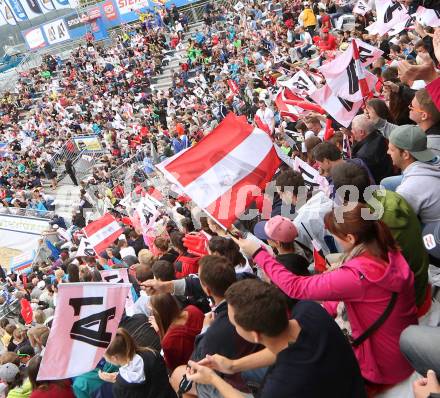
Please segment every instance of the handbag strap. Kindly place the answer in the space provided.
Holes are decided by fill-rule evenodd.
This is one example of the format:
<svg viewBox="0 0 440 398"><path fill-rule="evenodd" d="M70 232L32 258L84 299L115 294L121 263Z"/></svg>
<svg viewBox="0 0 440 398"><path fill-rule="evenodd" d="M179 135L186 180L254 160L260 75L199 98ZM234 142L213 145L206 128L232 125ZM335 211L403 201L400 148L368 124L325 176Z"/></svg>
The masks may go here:
<svg viewBox="0 0 440 398"><path fill-rule="evenodd" d="M393 292L386 308L379 318L359 336L355 339L351 339L352 346L357 347L372 335L379 327L383 325L383 324L390 315L396 303L398 295L397 292Z"/></svg>

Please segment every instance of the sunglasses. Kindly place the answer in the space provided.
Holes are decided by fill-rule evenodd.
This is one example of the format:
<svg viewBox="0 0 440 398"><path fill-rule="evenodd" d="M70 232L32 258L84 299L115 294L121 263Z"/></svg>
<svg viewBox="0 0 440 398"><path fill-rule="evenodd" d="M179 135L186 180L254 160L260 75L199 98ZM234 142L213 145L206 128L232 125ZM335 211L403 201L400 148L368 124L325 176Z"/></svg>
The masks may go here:
<svg viewBox="0 0 440 398"><path fill-rule="evenodd" d="M419 113L425 113L425 111L419 108L415 107L411 104L409 105L409 109Z"/></svg>

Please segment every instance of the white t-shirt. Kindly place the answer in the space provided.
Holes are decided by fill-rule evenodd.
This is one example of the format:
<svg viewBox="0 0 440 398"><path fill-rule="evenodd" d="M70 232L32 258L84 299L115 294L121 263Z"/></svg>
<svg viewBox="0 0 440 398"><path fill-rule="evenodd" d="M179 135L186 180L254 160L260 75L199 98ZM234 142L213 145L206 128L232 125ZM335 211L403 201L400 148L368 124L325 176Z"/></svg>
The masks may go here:
<svg viewBox="0 0 440 398"><path fill-rule="evenodd" d="M135 256L136 258L136 254L134 248L130 246L126 247L124 247L120 249L120 254L122 259L123 259L127 256Z"/></svg>
<svg viewBox="0 0 440 398"><path fill-rule="evenodd" d="M266 107L264 111L260 109L256 112L256 114L261 120L264 124L268 125L271 130L273 130L275 122L274 121L274 115L273 111L269 108Z"/></svg>

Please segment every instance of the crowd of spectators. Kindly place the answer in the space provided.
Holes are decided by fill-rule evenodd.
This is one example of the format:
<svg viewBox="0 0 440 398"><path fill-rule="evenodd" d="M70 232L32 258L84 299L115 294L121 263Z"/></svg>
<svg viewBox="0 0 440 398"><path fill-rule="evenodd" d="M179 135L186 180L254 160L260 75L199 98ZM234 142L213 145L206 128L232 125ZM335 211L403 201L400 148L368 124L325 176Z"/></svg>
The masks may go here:
<svg viewBox="0 0 440 398"><path fill-rule="evenodd" d="M15 214L18 207L41 217L54 210L60 169L74 185L80 185L80 202L68 218L52 214L50 236L42 238L31 271L24 276L2 270L3 292L0 301L5 306L14 298L32 306L32 320L22 311L17 319L1 318L0 397L199 397L208 398L263 397L431 398L440 397L440 325L439 321L440 213L440 30L413 21L397 35L370 35L366 29L375 19L375 1L366 1L373 11L355 17L355 26L346 27L356 1L241 1L233 4L209 2L204 6L203 24L191 32L187 17L174 6L153 13L139 12L139 22L126 27L114 42L105 46L91 41L72 52L67 61L49 57L42 66L23 75L14 91L1 96L0 142L6 142L0 153L0 211ZM261 213L252 220L239 221L227 232L170 183L165 185L155 164L187 150L212 132L231 111L265 128L286 159L299 157L328 180L329 191L310 190L302 174L283 161L273 179L276 189L269 216ZM96 369L69 380L41 381L36 379L48 340L60 283L102 282L101 270L127 268L135 302L127 311ZM318 87L325 83L317 68L343 52L355 37L384 51L368 69L379 78L375 88L347 129L332 119L332 134L328 135L328 116L311 111L292 121L275 105L282 81L303 69ZM125 229L118 239L100 253L79 252L86 223L109 211ZM102 157L86 179L77 178L74 159L64 154L77 151L74 136L95 136L102 145ZM148 232L126 203L133 190L138 199L148 193L160 202L159 214ZM156 90L157 79L176 58L169 89ZM419 5L439 10L435 1L402 0L412 15ZM125 175L134 163L135 174L115 179L115 169ZM254 208L261 210L264 195L255 199ZM356 188L356 199L343 188L347 186ZM380 207L377 217L364 217ZM371 187L380 183L384 188L373 191Z"/></svg>

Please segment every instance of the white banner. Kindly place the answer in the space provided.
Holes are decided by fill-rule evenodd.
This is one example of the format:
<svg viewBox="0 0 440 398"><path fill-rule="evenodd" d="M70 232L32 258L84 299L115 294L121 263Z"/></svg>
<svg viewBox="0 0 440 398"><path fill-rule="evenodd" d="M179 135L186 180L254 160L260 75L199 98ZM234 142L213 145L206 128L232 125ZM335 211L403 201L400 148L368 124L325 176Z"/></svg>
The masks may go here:
<svg viewBox="0 0 440 398"><path fill-rule="evenodd" d="M358 0L353 10L353 13L357 14L364 15L368 12L371 11L371 8L366 1L362 0Z"/></svg>
<svg viewBox="0 0 440 398"><path fill-rule="evenodd" d="M328 85L331 89L334 95L349 101L356 102L363 99L360 88L359 79L356 70L356 65L353 52L353 47L351 44L344 52L331 62L318 68L325 78ZM359 58L362 66L365 67L369 65L383 54L381 50L360 40L356 39L356 43L359 50ZM371 73L366 71L365 76L368 86L371 90L378 79Z"/></svg>
<svg viewBox="0 0 440 398"><path fill-rule="evenodd" d="M118 269L106 270L100 271L101 277L102 275L103 282L112 283L121 283L128 284L132 286L129 280L128 271L126 268L120 268ZM133 297L130 289L128 292L125 304L125 311L128 316L133 316L134 302Z"/></svg>
<svg viewBox="0 0 440 398"><path fill-rule="evenodd" d="M26 32L24 35L25 40L28 46L31 50L46 46L46 42L43 35L42 31L40 27L36 28Z"/></svg>
<svg viewBox="0 0 440 398"><path fill-rule="evenodd" d="M7 24L11 25L15 25L17 24L14 16L12 11L10 7L6 2L5 0L0 0L0 13L2 17L6 22Z"/></svg>
<svg viewBox="0 0 440 398"><path fill-rule="evenodd" d="M311 98L336 120L340 124L347 128L361 107L363 103L362 101L354 102L347 100L341 98L334 95L330 87L326 84L311 95Z"/></svg>
<svg viewBox="0 0 440 398"><path fill-rule="evenodd" d="M38 380L60 380L78 376L94 369L103 355L115 333L123 314L126 298L130 288L130 284L120 283L89 283L63 283L58 286L57 304L54 317L47 344L38 374Z"/></svg>
<svg viewBox="0 0 440 398"><path fill-rule="evenodd" d="M298 71L293 77L286 81L278 81L279 85L284 86L288 88L293 92L300 96L304 96L309 95L314 92L317 88L313 82L307 74L302 70Z"/></svg>
<svg viewBox="0 0 440 398"><path fill-rule="evenodd" d="M418 22L426 26L436 27L440 27L440 9L434 10L436 9L428 9L421 6L420 5L417 9L416 14L416 18Z"/></svg>
<svg viewBox="0 0 440 398"><path fill-rule="evenodd" d="M15 256L25 252L28 253L38 249L38 243L41 238L41 234L49 229L49 225L48 220L36 219L24 217L5 215L0 215L0 263L4 266L9 266L11 256Z"/></svg>
<svg viewBox="0 0 440 398"><path fill-rule="evenodd" d="M377 21L370 25L365 28L371 35L376 34L382 35L388 32L394 27L399 24L401 25L406 23L410 17L408 13L406 8L400 3L396 1L390 0L376 0L375 4L376 4Z"/></svg>
<svg viewBox="0 0 440 398"><path fill-rule="evenodd" d="M70 39L70 35L66 25L64 19L60 19L44 25L42 27L44 31L50 45L63 42Z"/></svg>

